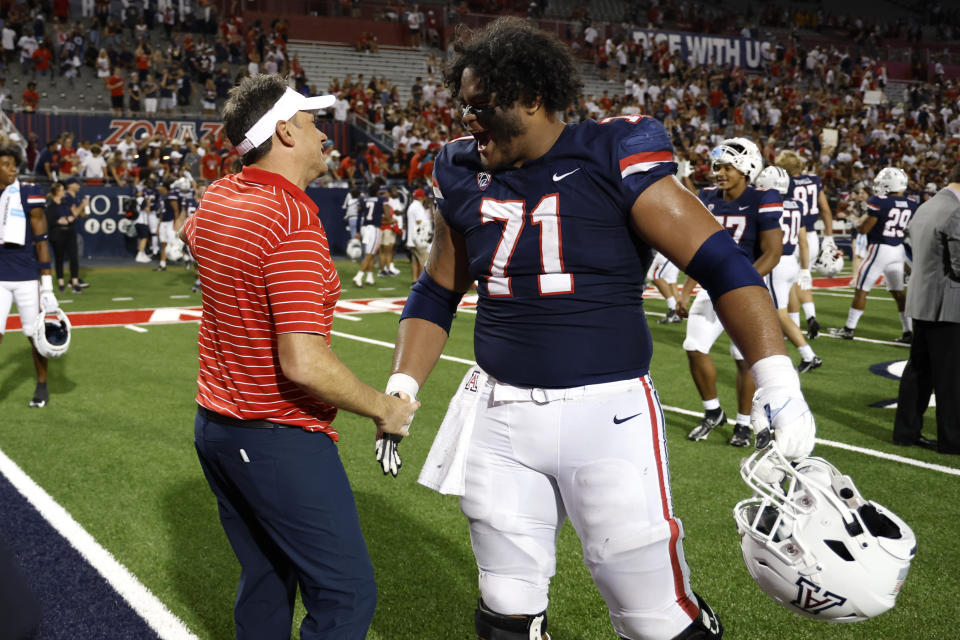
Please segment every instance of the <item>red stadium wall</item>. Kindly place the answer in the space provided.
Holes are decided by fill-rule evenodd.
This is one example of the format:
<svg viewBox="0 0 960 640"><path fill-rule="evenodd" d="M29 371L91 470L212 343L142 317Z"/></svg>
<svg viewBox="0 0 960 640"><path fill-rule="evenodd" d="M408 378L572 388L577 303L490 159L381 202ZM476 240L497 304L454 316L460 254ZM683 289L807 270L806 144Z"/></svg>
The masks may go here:
<svg viewBox="0 0 960 640"><path fill-rule="evenodd" d="M405 38L405 25L399 23L350 18L307 16L300 15L288 17L290 38L296 39L331 42L338 42L352 44L358 41L361 35L365 32L374 34L381 46L404 46L408 44ZM245 11L243 23L248 25L259 19L262 24L269 25L277 17L276 13Z"/></svg>

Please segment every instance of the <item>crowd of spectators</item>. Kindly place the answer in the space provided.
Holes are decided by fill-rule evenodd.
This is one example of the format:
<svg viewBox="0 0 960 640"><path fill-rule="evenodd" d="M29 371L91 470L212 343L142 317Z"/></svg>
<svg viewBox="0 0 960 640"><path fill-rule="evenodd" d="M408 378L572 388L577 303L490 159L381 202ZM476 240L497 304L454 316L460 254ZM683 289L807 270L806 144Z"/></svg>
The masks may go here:
<svg viewBox="0 0 960 640"><path fill-rule="evenodd" d="M72 89L79 80L93 81L107 99L114 114L147 116L208 109L209 104L223 100L240 75L252 72L287 73L305 80L298 61L286 58L288 22L279 17L267 26L258 21L245 25L240 14L220 17L215 2L200 0L195 5L162 0L155 3L124 2L124 12L116 15L101 9L110 2L97 2L95 10L71 16L68 2L56 0L50 8L38 2L4 4L0 9L0 63L3 73L18 73L35 83L21 98L20 107L26 110L63 105L38 103L37 87L45 82L52 86L62 77ZM13 102L15 97L5 93L6 100Z"/></svg>
<svg viewBox="0 0 960 640"><path fill-rule="evenodd" d="M804 47L795 40L785 41L761 73L688 63L662 44L639 44L609 28L605 38L596 38L585 3L574 8L569 36L583 51L595 51L598 68L611 82L602 95L587 95L565 116L569 121L644 113L662 121L672 133L679 158L689 160L697 186L709 183L708 150L722 138L740 134L756 141L770 162L780 149L796 149L820 175L835 202L869 181L883 166L899 166L909 173L914 191L942 184L948 164L959 161L960 111L957 83L936 74L930 82L912 85L904 99L893 103L872 100L886 86L886 68L874 58L852 55L837 47ZM63 69L62 61L81 55L81 72L101 77L115 114L168 114L191 103L196 85L203 112L212 115L240 73L288 73L298 90L315 92L296 56L287 56L285 19L247 25L235 17L221 19L212 5L201 2L196 12L181 16L169 4L154 12L133 6L120 18L101 13L86 18L88 27L56 12L49 19L40 12L9 8L3 26L4 64L21 66L41 83L45 76L33 57L8 51L7 29L19 37L52 43L50 66ZM330 114L336 122L364 118L389 144L360 143L351 149L327 149L331 172L322 181L329 186L365 185L378 177L407 184L411 190L425 185L442 142L463 134L451 94L439 83L443 52L431 46L424 53L423 71L402 101L399 88L389 78L346 75L333 79L327 89L339 97ZM110 148L91 142L61 138L42 147L34 135L27 144L28 165L42 180L75 176L118 186L135 182L143 174L172 175L184 167L208 181L235 169L236 158L223 138L178 143L146 137ZM835 17L819 8L783 10L769 7L727 25L731 30L749 23L764 26L784 22L809 28L865 27L844 16ZM693 2L663 3L637 3L635 20L645 19L651 26L702 19L704 6ZM405 22L420 7L395 1L385 5L388 19ZM957 13L928 3L923 16L936 16L949 28ZM158 47L148 35L162 27L166 45ZM874 33L892 33L890 25L871 24Z"/></svg>

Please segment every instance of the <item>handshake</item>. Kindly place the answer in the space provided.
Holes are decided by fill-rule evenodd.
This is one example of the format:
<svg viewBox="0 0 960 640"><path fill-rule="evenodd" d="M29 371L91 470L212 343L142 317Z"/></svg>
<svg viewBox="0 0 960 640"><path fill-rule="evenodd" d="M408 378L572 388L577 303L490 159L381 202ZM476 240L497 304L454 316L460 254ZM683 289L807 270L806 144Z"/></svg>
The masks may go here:
<svg viewBox="0 0 960 640"><path fill-rule="evenodd" d="M387 417L381 420L376 420L378 429L375 447L376 459L385 475L389 473L396 478L402 466L402 461L399 455L398 446L403 437L408 436L414 413L420 404L416 399L420 384L412 377L406 374L394 373L389 377L384 394L398 398L405 402L393 402Z"/></svg>

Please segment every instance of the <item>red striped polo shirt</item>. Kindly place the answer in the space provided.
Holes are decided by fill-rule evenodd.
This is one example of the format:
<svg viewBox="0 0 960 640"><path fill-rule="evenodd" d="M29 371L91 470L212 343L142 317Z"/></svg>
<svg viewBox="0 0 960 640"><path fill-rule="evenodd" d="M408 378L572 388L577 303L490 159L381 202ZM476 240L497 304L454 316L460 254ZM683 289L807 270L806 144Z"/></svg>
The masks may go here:
<svg viewBox="0 0 960 640"><path fill-rule="evenodd" d="M197 403L211 411L241 419L258 419L300 426L306 430L322 431L337 441L337 433L331 425L337 408L312 397L283 375L278 355L278 334L296 332L326 335L328 345L334 308L341 291L338 275L330 256L327 240L317 214L317 205L299 188L280 175L249 166L215 182L206 190L196 214L188 219L185 231L202 285L203 312L199 333L199 366Z"/></svg>

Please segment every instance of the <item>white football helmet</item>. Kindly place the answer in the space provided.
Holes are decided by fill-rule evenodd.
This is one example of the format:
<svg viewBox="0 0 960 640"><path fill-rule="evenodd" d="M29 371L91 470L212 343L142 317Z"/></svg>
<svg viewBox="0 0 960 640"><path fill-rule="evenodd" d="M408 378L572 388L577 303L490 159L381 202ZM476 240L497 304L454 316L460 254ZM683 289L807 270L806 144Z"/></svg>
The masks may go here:
<svg viewBox="0 0 960 640"><path fill-rule="evenodd" d="M790 176L785 170L778 166L774 165L769 165L760 172L756 179L755 184L758 188L765 189L775 189L782 195L786 195L789 189L790 181Z"/></svg>
<svg viewBox="0 0 960 640"><path fill-rule="evenodd" d="M840 273L844 266L844 255L842 251L834 246L823 244L818 255L811 265L811 269L821 275L827 277L831 277Z"/></svg>
<svg viewBox="0 0 960 640"><path fill-rule="evenodd" d="M59 358L67 352L71 337L71 324L66 314L60 309L49 312L42 310L36 319L31 334L35 348L40 355L46 358ZM47 315L55 316L56 320L48 319Z"/></svg>
<svg viewBox="0 0 960 640"><path fill-rule="evenodd" d="M356 238L352 238L348 243L345 250L347 257L353 260L357 260L361 258L363 253L363 248L360 239Z"/></svg>
<svg viewBox="0 0 960 640"><path fill-rule="evenodd" d="M165 255L166 259L172 262L177 262L184 259L186 245L179 237L175 236L171 242L168 242L165 248Z"/></svg>
<svg viewBox="0 0 960 640"><path fill-rule="evenodd" d="M753 182L757 177L763 167L763 159L760 151L756 144L746 138L738 137L724 140L710 152L711 167L720 164L730 164L747 177L748 181Z"/></svg>
<svg viewBox="0 0 960 640"><path fill-rule="evenodd" d="M916 550L916 538L909 526L895 514L879 504L864 499L851 480L822 458L809 457L790 463L779 452L774 444L756 452L742 463L741 476L754 492L754 496L737 504L733 511L741 538L741 550L749 572L764 592L787 609L809 618L833 622L854 622L874 617L892 608L905 579Z"/></svg>
<svg viewBox="0 0 960 640"><path fill-rule="evenodd" d="M908 186L908 176L903 170L895 167L886 167L879 172L874 179L873 184L874 192L878 195L885 195L889 193L893 193L905 191Z"/></svg>
<svg viewBox="0 0 960 640"><path fill-rule="evenodd" d="M412 235L412 241L415 247L425 249L430 247L433 239L433 226L432 222L428 221L414 226L410 231Z"/></svg>

